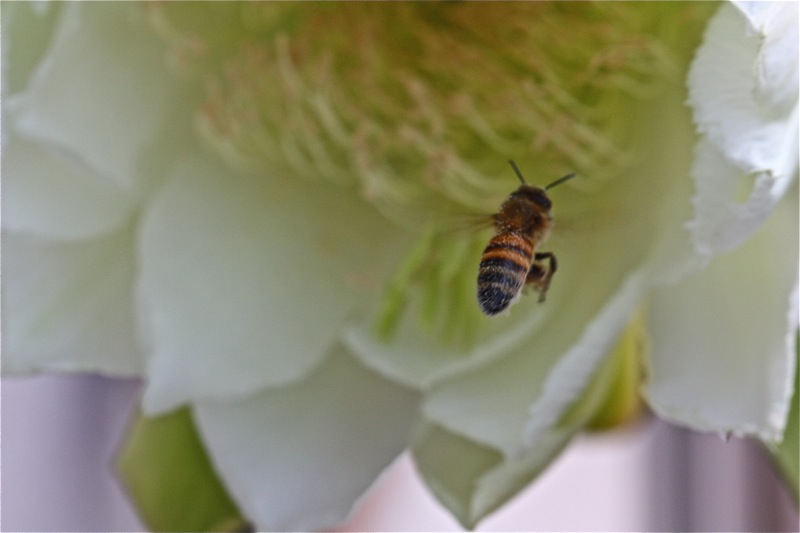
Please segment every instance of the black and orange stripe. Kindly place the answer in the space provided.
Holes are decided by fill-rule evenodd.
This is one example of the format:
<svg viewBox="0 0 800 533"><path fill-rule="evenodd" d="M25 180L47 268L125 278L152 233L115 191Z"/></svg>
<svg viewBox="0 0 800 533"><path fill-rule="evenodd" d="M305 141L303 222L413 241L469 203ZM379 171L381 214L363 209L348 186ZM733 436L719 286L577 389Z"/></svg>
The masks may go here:
<svg viewBox="0 0 800 533"><path fill-rule="evenodd" d="M506 309L518 295L525 282L533 260L534 246L530 239L523 235L513 232L503 232L492 238L482 254L478 276L478 301L483 312L490 316L498 314Z"/></svg>

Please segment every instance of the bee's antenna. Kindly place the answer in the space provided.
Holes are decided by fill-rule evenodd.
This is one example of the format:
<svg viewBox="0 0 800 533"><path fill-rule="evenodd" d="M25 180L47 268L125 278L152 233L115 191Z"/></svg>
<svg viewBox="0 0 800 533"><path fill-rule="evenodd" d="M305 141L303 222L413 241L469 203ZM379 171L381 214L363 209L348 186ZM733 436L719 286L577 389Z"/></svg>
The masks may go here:
<svg viewBox="0 0 800 533"><path fill-rule="evenodd" d="M569 174L556 180L545 187L543 189L547 190L556 186L575 177L576 175L575 173L571 173Z"/></svg>
<svg viewBox="0 0 800 533"><path fill-rule="evenodd" d="M527 183L526 182L523 177L515 162L513 160L509 160L509 162L516 174L518 178L523 185Z"/></svg>

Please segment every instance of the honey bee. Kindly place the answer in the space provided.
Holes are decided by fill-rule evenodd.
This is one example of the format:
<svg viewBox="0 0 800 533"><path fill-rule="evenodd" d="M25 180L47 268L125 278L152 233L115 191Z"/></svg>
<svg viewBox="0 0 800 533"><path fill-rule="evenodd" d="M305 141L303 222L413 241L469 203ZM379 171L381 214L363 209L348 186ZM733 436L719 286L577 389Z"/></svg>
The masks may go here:
<svg viewBox="0 0 800 533"><path fill-rule="evenodd" d="M502 205L499 212L492 217L496 233L484 250L480 261L477 285L477 297L481 309L487 316L494 316L502 312L518 299L523 286L530 285L539 293L539 303L544 301L553 275L557 269L557 260L553 253L535 251L549 236L554 224L551 210L552 204L545 191L572 178L576 175L569 174L549 184L543 189L527 184L514 161L508 161L522 184Z"/></svg>

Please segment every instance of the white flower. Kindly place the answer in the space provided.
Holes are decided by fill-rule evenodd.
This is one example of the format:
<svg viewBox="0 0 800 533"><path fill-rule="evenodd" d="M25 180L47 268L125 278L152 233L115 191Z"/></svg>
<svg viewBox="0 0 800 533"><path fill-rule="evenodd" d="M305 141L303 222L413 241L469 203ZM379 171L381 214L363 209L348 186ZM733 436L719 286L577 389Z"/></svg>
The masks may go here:
<svg viewBox="0 0 800 533"><path fill-rule="evenodd" d="M757 6L723 7L712 20L688 77L689 99L700 140L685 106L685 72L710 9L676 4L594 5L511 4L489 11L479 5L279 6L268 4L52 4L40 14L25 4L11 4L3 20L3 107L4 372L75 371L145 377L144 410L158 415L188 404L210 460L241 511L261 529L317 529L339 521L393 458L410 445L423 479L464 525L472 525L514 495L551 461L575 433L601 415L614 394L618 360L637 366L652 345L645 397L658 414L699 429L777 440L783 432L791 387L797 307L797 191L797 96L796 41L785 37L797 20ZM505 318L481 318L473 298L477 259L487 238L439 231L461 213L492 211L515 184L504 160L514 156L535 184L575 169L580 177L552 191L558 229L550 243L561 263L546 305L525 297ZM685 15L681 31L663 27Z"/></svg>
<svg viewBox="0 0 800 533"><path fill-rule="evenodd" d="M657 290L652 306L654 356L652 379L647 392L651 404L659 414L696 428L740 435L755 434L767 441L781 440L793 387L798 298L798 221L797 202L798 144L798 5L794 2L739 2L722 6L710 24L688 77L689 100L700 134L692 172L697 184L694 217L690 224L694 248L702 255L722 254L709 267L676 286ZM672 331L654 326L668 321L678 329ZM715 302L714 311L709 313L708 302Z"/></svg>

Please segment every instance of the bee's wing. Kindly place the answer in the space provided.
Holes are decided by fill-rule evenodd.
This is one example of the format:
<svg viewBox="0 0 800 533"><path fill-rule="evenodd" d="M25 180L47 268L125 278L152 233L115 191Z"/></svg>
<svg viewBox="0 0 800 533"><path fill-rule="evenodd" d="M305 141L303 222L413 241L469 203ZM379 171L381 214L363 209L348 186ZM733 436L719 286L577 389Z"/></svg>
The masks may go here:
<svg viewBox="0 0 800 533"><path fill-rule="evenodd" d="M443 233L448 234L459 233L474 234L494 227L496 215L474 214L462 214L450 219L443 230Z"/></svg>

